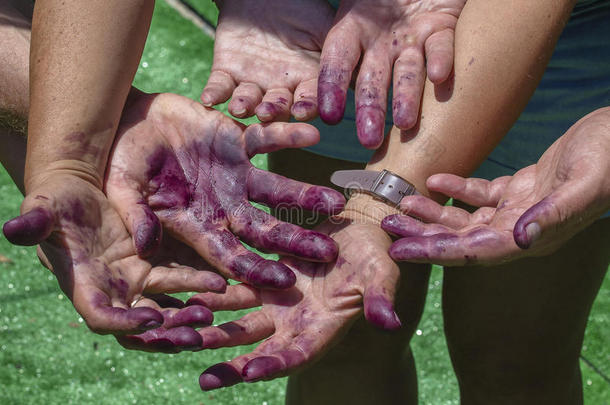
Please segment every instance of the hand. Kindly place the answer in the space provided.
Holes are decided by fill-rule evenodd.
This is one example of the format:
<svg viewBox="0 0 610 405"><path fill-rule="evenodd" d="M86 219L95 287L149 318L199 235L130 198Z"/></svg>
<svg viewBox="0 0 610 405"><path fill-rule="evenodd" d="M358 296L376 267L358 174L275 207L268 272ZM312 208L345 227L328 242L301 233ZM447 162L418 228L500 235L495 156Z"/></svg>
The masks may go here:
<svg viewBox="0 0 610 405"><path fill-rule="evenodd" d="M145 350L177 351L198 348L201 344L201 337L192 327L212 324L213 315L209 310L200 306L189 309L170 301L162 293L188 291L223 291L227 284L222 277L208 270L209 266L184 246L166 237L157 255L146 260L138 258L130 237L119 216L99 189L86 180L76 175L78 171L67 168L56 172L47 172L29 187L30 192L22 204L22 215L6 223L2 230L10 242L20 245L40 244L42 261L56 276L61 288L92 331L102 334L113 333L121 343L134 349ZM143 336L129 337L125 335L143 332Z"/></svg>
<svg viewBox="0 0 610 405"><path fill-rule="evenodd" d="M419 116L419 107L427 70L429 79L436 84L443 82L449 77L453 66L454 28L466 0L409 1L405 0L343 0L335 18L335 24L327 35L322 52L318 82L318 98L320 117L329 124L336 124L342 119L345 107L346 93L356 67L361 63L356 81L356 118L358 137L363 146L372 149L378 148L383 141L387 96L387 90L390 84L393 69L393 117L395 126L405 130L414 126Z"/></svg>
<svg viewBox="0 0 610 405"><path fill-rule="evenodd" d="M205 390L233 385L242 381L252 382L284 376L317 360L339 340L362 314L364 302L364 314L367 320L382 329L393 330L400 328L401 324L393 306L395 292L400 274L398 267L386 253L391 241L378 225L345 219L340 222L326 222L317 229L333 237L340 246L340 255L335 263L323 264L306 262L290 258L281 258L282 262L290 266L297 276L296 285L291 289L280 291L257 290L245 285L228 286L225 294L206 293L193 296L188 303L200 304L215 310L232 310L263 305L260 310L245 315L242 319L215 327L200 329L204 348L214 348L249 344L268 338L251 352L224 363L217 364L207 369L200 377L200 386Z"/></svg>
<svg viewBox="0 0 610 405"><path fill-rule="evenodd" d="M543 256L551 253L610 209L610 108L604 108L591 113L576 123L543 154L537 164L525 168L512 175L489 181L474 178L466 179L448 174L433 175L427 181L427 188L481 208L472 213L457 207L444 207L422 196L409 196L402 200L401 207L408 214L422 219L425 224L408 217L394 215L384 219L382 226L386 231L402 237L391 246L390 255L396 260L437 263L443 265L496 264L528 256Z"/></svg>
<svg viewBox="0 0 610 405"><path fill-rule="evenodd" d="M153 253L162 237L160 224L173 236L191 246L223 275L262 288L289 288L295 283L294 274L284 264L264 259L245 248L235 234L251 245L266 251L290 255L313 261L330 262L336 258L337 248L332 239L326 235L281 222L250 204L249 199L275 207L298 207L329 215L342 209L345 201L340 193L328 188L308 185L253 167L249 160L253 155L289 147L302 147L318 142L319 135L314 128L306 124L274 123L267 126L253 125L247 128L219 112L206 108L187 98L170 94L144 96L123 116L107 176L106 189L110 201L117 210L134 239L135 249L142 257ZM132 157L137 147L138 159Z"/></svg>
<svg viewBox="0 0 610 405"><path fill-rule="evenodd" d="M243 118L256 114L261 121L288 120L291 114L298 120L308 120L317 116L317 78L321 48L334 16L334 11L325 0L296 0L292 1L276 0L253 1L245 0L226 0L217 2L220 12L215 41L212 71L201 97L203 104L209 106L221 103L232 97L228 107L229 112L236 117Z"/></svg>

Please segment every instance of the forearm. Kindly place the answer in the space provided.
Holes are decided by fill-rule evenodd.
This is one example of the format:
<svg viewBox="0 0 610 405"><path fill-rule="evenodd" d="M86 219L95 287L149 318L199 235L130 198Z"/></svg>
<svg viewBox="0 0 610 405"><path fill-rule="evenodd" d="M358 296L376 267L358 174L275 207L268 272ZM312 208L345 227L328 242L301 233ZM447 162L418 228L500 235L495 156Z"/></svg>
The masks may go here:
<svg viewBox="0 0 610 405"><path fill-rule="evenodd" d="M27 7L33 5L27 1L20 1L0 0L0 18L2 22L0 28L0 162L8 172L19 189L23 192L23 171L25 158L27 122L27 112L29 108L28 97L28 76L31 10Z"/></svg>
<svg viewBox="0 0 610 405"><path fill-rule="evenodd" d="M30 61L30 87L29 135L25 177L26 190L34 184L42 181L46 171L61 170L67 167L76 168L75 173L101 186L107 158L125 101L139 62L146 38L154 5L154 0L102 0L88 1L85 6L81 1L38 0L34 12Z"/></svg>
<svg viewBox="0 0 610 405"><path fill-rule="evenodd" d="M429 195L424 182L430 175L443 172L467 176L482 162L515 122L538 84L558 37L573 6L573 0L547 0L534 2L523 0L509 2L482 0L468 0L456 27L454 77L443 85L435 86L428 81L425 87L419 124L413 129L402 133L394 126L382 147L375 155L367 168L371 170L387 169L400 175L415 185L420 193ZM384 204L371 204L369 196L359 196L348 202L348 210L355 206L360 213L365 203L368 215L378 220L395 210ZM443 196L432 196L440 202Z"/></svg>

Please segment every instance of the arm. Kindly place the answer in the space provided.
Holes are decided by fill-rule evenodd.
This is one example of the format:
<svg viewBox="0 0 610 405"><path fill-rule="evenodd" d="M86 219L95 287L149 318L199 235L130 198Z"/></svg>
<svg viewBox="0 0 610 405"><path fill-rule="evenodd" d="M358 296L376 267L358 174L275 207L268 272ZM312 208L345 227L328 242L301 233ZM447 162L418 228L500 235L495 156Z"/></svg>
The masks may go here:
<svg viewBox="0 0 610 405"><path fill-rule="evenodd" d="M333 236L339 246L340 258L335 264L315 267L294 261L289 261L297 277L296 290L277 293L264 291L259 298L236 288L230 288L224 296L206 294L194 297L191 302L208 305L214 309L231 309L258 305L262 300L262 309L232 323L201 330L205 342L212 347L231 346L268 338L250 353L211 367L201 375L200 384L206 390L235 384L239 382L273 378L293 372L320 358L342 335L362 312L370 322L383 329L394 330L401 326L392 304L401 271L386 253L391 241L378 227L382 218L395 209L360 193L349 201L341 223L326 223L317 229ZM394 128L386 143L368 166L373 170L389 169L412 181L423 194L429 195L424 182L429 175L440 170L466 174L473 170L497 142L516 118L534 89L573 2L548 1L511 3L470 0L463 12L456 31L456 71L454 83L436 89L428 83L425 91L420 124L413 130L402 134ZM439 145L440 153L429 153L433 148L428 145ZM526 39L529 47L524 54L520 46ZM451 98L447 97L450 87L455 88Z"/></svg>
<svg viewBox="0 0 610 405"><path fill-rule="evenodd" d="M33 19L30 76L31 83L30 98L28 157L26 162L25 183L28 192L44 181L48 174L61 169L68 169L101 188L106 161L125 101L143 49L155 1L146 0L123 1L119 0L87 2L86 6L80 1L41 0L36 3Z"/></svg>
<svg viewBox="0 0 610 405"><path fill-rule="evenodd" d="M511 127L525 106L540 80L558 37L568 17L574 2L570 0L529 2L525 1L511 2L510 6L502 2L471 0L465 6L456 29L455 72L453 80L435 86L428 82L425 88L420 121L414 129L402 132L395 127L367 167L371 170L387 169L400 175L415 185L420 194L429 195L425 182L430 175L441 172L468 175L481 163ZM372 202L369 196L359 195L349 200L346 211L365 212L377 222L392 210L387 204ZM435 199L440 202L446 197L434 195Z"/></svg>
<svg viewBox="0 0 610 405"><path fill-rule="evenodd" d="M30 37L30 21L31 11L26 8L27 2L16 3L8 0L0 0L0 18L3 22L0 26L0 141L3 146L0 150L0 161L7 170L18 188L23 192L23 163L25 159L25 136L27 129L26 121L29 102L28 97L28 60ZM16 7L21 5L22 11Z"/></svg>

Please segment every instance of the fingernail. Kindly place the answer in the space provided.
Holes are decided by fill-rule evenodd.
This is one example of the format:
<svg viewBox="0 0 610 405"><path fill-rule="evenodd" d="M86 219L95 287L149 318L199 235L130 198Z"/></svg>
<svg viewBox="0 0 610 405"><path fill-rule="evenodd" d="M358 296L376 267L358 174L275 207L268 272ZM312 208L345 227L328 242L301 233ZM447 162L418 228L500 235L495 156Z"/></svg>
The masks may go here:
<svg viewBox="0 0 610 405"><path fill-rule="evenodd" d="M161 324L155 320L150 320L140 325L140 328L143 329L152 329L157 328L161 326Z"/></svg>
<svg viewBox="0 0 610 405"><path fill-rule="evenodd" d="M236 108L232 110L233 112L231 113L235 116L237 116L244 115L246 112L246 108L244 107L240 107L242 108Z"/></svg>
<svg viewBox="0 0 610 405"><path fill-rule="evenodd" d="M535 222L528 224L525 228L526 233L528 238L528 247L532 245L536 240L538 240L541 235L541 228L539 224Z"/></svg>
<svg viewBox="0 0 610 405"><path fill-rule="evenodd" d="M203 93L201 96L201 100L203 105L207 107L211 107L213 104L211 98L207 93Z"/></svg>

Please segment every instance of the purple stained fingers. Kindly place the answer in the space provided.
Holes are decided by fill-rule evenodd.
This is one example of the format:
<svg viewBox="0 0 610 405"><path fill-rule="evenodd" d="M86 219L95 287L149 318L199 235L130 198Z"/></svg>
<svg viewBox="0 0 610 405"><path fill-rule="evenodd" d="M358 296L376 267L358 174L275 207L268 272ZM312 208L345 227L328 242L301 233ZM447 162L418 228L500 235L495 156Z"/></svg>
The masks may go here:
<svg viewBox="0 0 610 405"><path fill-rule="evenodd" d="M325 213L333 213L343 208L344 200L340 194L331 190L295 182L265 173L253 167L249 160L252 155L290 147L302 147L318 142L319 132L309 125L277 123L245 127L216 111L208 110L191 101L175 95L159 95L151 104L148 114L158 114L156 125L132 125L138 118L130 120L129 132L122 128L116 144L106 186L108 195L132 234L149 236L136 239L137 253L151 255L149 246L155 246L159 237L155 217L169 234L189 244L204 258L225 276L263 288L285 289L294 284L294 276L285 265L264 259L245 249L231 230L258 248L318 261L332 261L336 256L336 244L327 236L280 223L252 207L249 201L258 199L271 205L285 203ZM140 146L145 159L134 161L130 152L134 143ZM269 190L269 182L284 191Z"/></svg>
<svg viewBox="0 0 610 405"><path fill-rule="evenodd" d="M511 253L514 243L512 239L512 233L507 231L501 231L488 227L479 227L464 231L454 231L442 233L435 233L425 236L411 236L400 239L392 244L389 251L391 257L398 261L425 262L448 266L458 266L473 263L484 264L500 255L507 255Z"/></svg>
<svg viewBox="0 0 610 405"><path fill-rule="evenodd" d="M45 240L51 233L55 224L55 219L52 213L43 207L38 207L24 214L6 222L3 226L3 232L8 241L16 245L29 246L38 244Z"/></svg>
<svg viewBox="0 0 610 405"><path fill-rule="evenodd" d="M318 186L313 186L306 183L295 181L276 174L258 169L255 169L250 172L248 180L248 189L250 196L253 201L259 202L275 208L292 208L297 207L327 215L331 215L336 214L342 211L345 205L345 199L343 195L337 191L326 187Z"/></svg>

